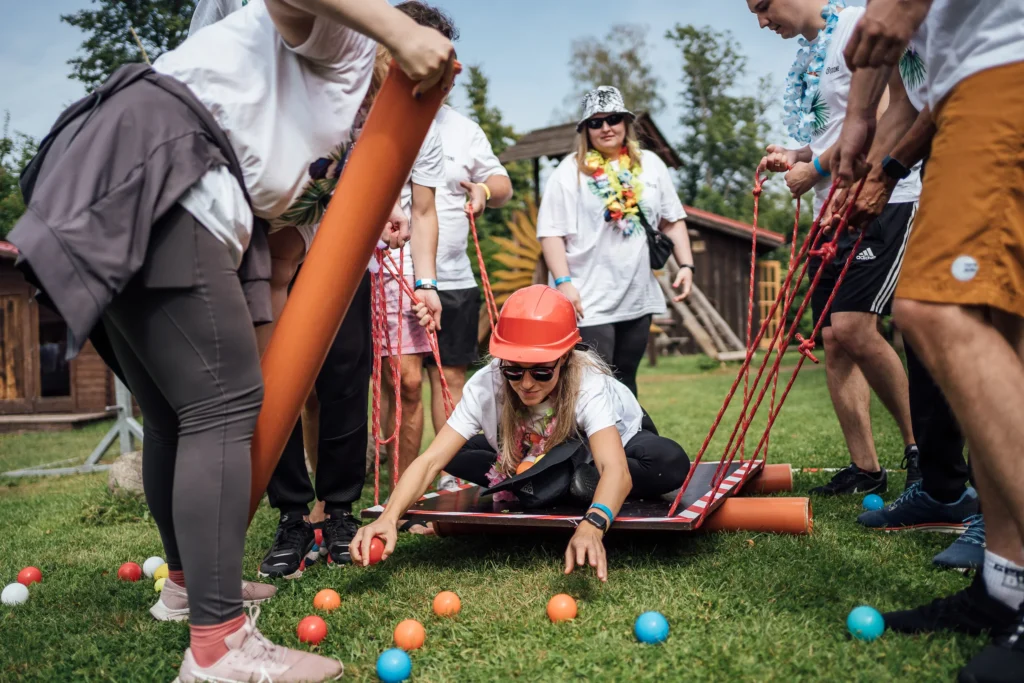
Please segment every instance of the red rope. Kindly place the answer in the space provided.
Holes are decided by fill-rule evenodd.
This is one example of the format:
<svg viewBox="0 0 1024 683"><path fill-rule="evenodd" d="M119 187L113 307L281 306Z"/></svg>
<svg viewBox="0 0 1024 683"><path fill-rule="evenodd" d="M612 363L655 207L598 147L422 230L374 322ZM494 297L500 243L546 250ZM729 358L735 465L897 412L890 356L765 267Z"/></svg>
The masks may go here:
<svg viewBox="0 0 1024 683"><path fill-rule="evenodd" d="M796 259L791 259L784 284L748 350L745 361L732 385L720 410L692 466L669 511L669 516L674 514L734 395L741 379L748 372L752 356L751 349L756 347L765 335L769 322L773 320L781 304L783 308L781 320L786 320L801 282L809 266L808 255L821 255L825 259L835 255L835 244L847 224L850 213L863 185L862 181L855 194L832 241L821 249L817 248L823 234L821 220L838 187L834 184L826 201L803 243ZM777 347L778 351L768 379L762 387L753 411L746 418L750 396L746 397L740 414L730 436L724 453L712 478L711 491L715 491L724 479L739 448L735 444L743 440L767 390L769 380L778 373L785 353L795 334L801 318L821 277L820 267L802 303L783 343ZM759 385L773 350L779 342L784 325L778 325L754 381L755 390ZM774 414L778 414L803 361L811 353L802 341L799 348L802 358ZM844 279L850 262L849 258L837 281L824 312L830 308L835 294ZM771 419L755 451L754 458L765 442L775 419ZM695 522L698 527L702 523L709 508L705 507ZM799 264L800 273L793 282Z"/></svg>
<svg viewBox="0 0 1024 683"><path fill-rule="evenodd" d="M752 322L755 297L756 265L757 257L757 229L759 209L759 199L762 192L763 179L755 176L753 220L749 286L748 311L746 330L746 359L751 359L754 353L754 349L751 345ZM747 369L744 373L744 412L749 401L750 392L749 385L749 362L747 362ZM741 448L741 463L745 454L745 442Z"/></svg>
<svg viewBox="0 0 1024 683"><path fill-rule="evenodd" d="M496 305L479 241L474 217L471 207L467 212L469 216L471 231L476 250L480 275L484 290L484 295L492 336L495 332L495 327L498 317L498 309Z"/></svg>

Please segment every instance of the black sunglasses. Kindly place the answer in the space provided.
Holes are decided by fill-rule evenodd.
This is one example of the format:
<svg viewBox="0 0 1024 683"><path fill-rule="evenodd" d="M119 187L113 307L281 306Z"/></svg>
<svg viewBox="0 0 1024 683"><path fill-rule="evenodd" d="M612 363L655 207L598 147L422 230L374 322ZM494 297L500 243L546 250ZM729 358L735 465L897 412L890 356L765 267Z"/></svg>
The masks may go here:
<svg viewBox="0 0 1024 683"><path fill-rule="evenodd" d="M528 371L535 381L540 382L545 382L550 381L558 367L557 364L551 367L537 366L530 368L525 368L518 366L501 366L502 373L507 380L512 381L521 381Z"/></svg>
<svg viewBox="0 0 1024 683"><path fill-rule="evenodd" d="M616 113L603 118L592 118L587 120L586 124L589 129L594 130L600 130L606 121L611 127L613 127L623 122L625 115L620 113Z"/></svg>

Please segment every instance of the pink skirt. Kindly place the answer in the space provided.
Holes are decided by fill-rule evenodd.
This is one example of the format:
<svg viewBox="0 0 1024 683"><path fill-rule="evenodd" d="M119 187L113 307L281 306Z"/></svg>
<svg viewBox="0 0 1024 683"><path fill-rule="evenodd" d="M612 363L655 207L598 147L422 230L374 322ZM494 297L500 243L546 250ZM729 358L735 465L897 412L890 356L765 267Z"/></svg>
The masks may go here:
<svg viewBox="0 0 1024 683"><path fill-rule="evenodd" d="M419 320L412 309L412 302L407 292L400 288L397 280L385 270L384 276L387 305L387 319L390 347L386 344L383 350L383 357L398 354L398 342L399 326L401 326L401 355L413 355L430 353L431 351L426 329L419 324ZM406 275L405 278L411 289L414 284L414 277ZM397 310L400 291L402 310Z"/></svg>

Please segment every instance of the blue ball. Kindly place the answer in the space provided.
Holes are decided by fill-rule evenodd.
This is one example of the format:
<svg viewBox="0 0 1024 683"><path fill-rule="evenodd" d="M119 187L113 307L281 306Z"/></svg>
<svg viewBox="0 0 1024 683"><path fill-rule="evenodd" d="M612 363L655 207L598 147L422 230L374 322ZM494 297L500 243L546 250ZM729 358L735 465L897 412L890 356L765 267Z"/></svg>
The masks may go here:
<svg viewBox="0 0 1024 683"><path fill-rule="evenodd" d="M634 627L634 631L637 638L640 642L651 644L660 643L666 640L669 634L669 625L665 617L658 612L650 611L642 614L637 618Z"/></svg>
<svg viewBox="0 0 1024 683"><path fill-rule="evenodd" d="M870 642L881 636L885 628L884 617L875 609L868 606L858 606L849 613L847 620L847 626L851 635L857 639Z"/></svg>
<svg viewBox="0 0 1024 683"><path fill-rule="evenodd" d="M879 510L883 508L885 504L883 499L878 494L868 494L863 500L863 508L870 511Z"/></svg>
<svg viewBox="0 0 1024 683"><path fill-rule="evenodd" d="M410 676L412 665L409 656L401 649L394 648L383 652L379 657L376 664L376 671L380 680L386 683L399 683L405 680Z"/></svg>

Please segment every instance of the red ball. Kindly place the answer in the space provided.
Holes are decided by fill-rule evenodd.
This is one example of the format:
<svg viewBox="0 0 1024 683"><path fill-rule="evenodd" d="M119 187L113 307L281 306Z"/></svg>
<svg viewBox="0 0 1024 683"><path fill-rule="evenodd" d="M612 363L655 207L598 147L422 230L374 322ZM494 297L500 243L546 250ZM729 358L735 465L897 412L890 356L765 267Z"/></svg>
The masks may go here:
<svg viewBox="0 0 1024 683"><path fill-rule="evenodd" d="M42 579L42 575L40 570L33 566L22 569L17 576L17 582L29 587L32 583L41 583Z"/></svg>
<svg viewBox="0 0 1024 683"><path fill-rule="evenodd" d="M119 579L133 582L138 581L142 575L142 568L137 563L131 562L127 562L120 566L117 574Z"/></svg>
<svg viewBox="0 0 1024 683"><path fill-rule="evenodd" d="M385 549L385 545L379 538L375 537L371 541L369 553L369 562L371 565L379 563L382 559L383 553Z"/></svg>
<svg viewBox="0 0 1024 683"><path fill-rule="evenodd" d="M327 626L324 620L318 616L307 616L300 621L297 628L297 632L300 642L305 642L315 646L319 644L327 635Z"/></svg>

